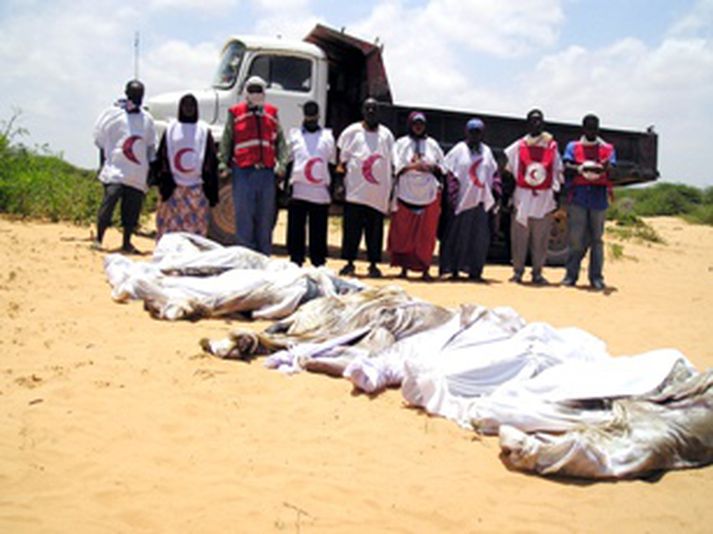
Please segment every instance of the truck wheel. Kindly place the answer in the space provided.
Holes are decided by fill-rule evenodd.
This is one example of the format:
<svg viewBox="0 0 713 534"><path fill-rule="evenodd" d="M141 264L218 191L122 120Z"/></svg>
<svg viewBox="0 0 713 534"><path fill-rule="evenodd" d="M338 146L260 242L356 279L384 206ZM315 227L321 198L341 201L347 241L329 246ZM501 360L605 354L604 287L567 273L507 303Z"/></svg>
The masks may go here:
<svg viewBox="0 0 713 534"><path fill-rule="evenodd" d="M208 237L213 240L224 245L233 245L236 243L235 232L235 217L232 194L232 188L230 180L221 181L219 189L219 201L217 205L211 209L209 222Z"/></svg>
<svg viewBox="0 0 713 534"><path fill-rule="evenodd" d="M551 266L561 266L565 265L569 249L568 245L567 226L567 213L565 208L561 207L554 212L547 252L547 264Z"/></svg>

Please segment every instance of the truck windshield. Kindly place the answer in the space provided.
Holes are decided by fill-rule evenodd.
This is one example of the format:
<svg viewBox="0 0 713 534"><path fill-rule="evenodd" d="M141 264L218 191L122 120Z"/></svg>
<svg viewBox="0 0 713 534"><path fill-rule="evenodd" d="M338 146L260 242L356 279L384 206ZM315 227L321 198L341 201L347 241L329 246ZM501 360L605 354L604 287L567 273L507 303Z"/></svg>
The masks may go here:
<svg viewBox="0 0 713 534"><path fill-rule="evenodd" d="M225 48L213 80L213 88L226 89L230 88L234 85L237 78L245 50L245 45L237 41L233 41Z"/></svg>

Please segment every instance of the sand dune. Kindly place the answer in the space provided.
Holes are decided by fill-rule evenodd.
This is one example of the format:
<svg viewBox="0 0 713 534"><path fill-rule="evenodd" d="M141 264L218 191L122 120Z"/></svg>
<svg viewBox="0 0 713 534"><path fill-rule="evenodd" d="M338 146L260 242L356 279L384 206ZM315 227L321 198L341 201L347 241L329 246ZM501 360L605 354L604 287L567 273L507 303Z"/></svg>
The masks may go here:
<svg viewBox="0 0 713 534"><path fill-rule="evenodd" d="M87 228L0 219L0 402L0 532L467 532L500 531L593 532L597 531L710 532L713 468L668 473L657 482L588 483L550 480L508 471L499 460L497 438L481 438L450 423L405 407L397 390L374 398L354 393L348 382L305 373L291 378L264 369L259 361L248 364L204 357L197 344L201 337L221 337L239 321L164 322L151 319L138 302L122 305L112 302L102 267L102 255L88 250ZM522 287L507 283L508 267L486 266L488 286L389 279L377 282L402 284L413 294L449 307L462 302L512 306L527 319L582 327L607 341L611 354L631 354L662 347L678 347L700 370L713 366L713 229L665 218L650 220L667 242L666 246L624 242L624 259L608 262L604 269L612 291L602 294L580 289ZM111 229L107 236L108 248L119 246L119 233ZM546 269L545 274L553 282L563 277L560 269ZM138 238L138 248L151 251L151 240ZM282 221L276 235L279 242L285 240Z"/></svg>

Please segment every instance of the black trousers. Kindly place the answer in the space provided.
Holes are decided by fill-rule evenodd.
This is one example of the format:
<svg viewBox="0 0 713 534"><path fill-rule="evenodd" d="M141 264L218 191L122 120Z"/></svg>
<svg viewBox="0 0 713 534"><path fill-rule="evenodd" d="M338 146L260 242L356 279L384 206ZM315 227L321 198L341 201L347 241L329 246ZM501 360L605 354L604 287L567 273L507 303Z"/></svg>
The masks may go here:
<svg viewBox="0 0 713 534"><path fill-rule="evenodd" d="M121 224L124 229L124 235L130 235L137 226L142 206L143 200L145 195L142 191L126 185L113 183L111 184L104 184L104 196L98 211L98 217L97 221L98 235L97 237L100 242L106 229L110 226L114 210L118 201L121 200Z"/></svg>
<svg viewBox="0 0 713 534"><path fill-rule="evenodd" d="M287 247L290 260L298 265L302 265L305 259L306 226L309 225L309 257L313 266L320 266L325 264L327 255L327 241L329 204L319 204L297 199L290 199L288 206L287 237Z"/></svg>
<svg viewBox="0 0 713 534"><path fill-rule="evenodd" d="M367 251L367 258L370 263L377 263L381 261L383 241L383 229L384 215L379 211L362 204L344 203L343 222L342 259L352 261L356 259L363 232L365 238Z"/></svg>

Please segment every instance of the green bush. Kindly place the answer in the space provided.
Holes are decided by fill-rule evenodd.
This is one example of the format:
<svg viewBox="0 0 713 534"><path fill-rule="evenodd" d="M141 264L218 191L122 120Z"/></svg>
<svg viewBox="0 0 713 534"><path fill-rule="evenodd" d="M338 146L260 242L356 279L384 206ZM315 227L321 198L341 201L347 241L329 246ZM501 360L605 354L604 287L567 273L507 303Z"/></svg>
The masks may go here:
<svg viewBox="0 0 713 534"><path fill-rule="evenodd" d="M702 193L702 200L704 205L713 205L713 186L712 186L705 188Z"/></svg>
<svg viewBox="0 0 713 534"><path fill-rule="evenodd" d="M608 228L607 231L610 235L623 240L628 240L632 239L645 242L665 244L665 240L657 233L655 229L640 219L633 222L618 223L618 220L616 226Z"/></svg>
<svg viewBox="0 0 713 534"><path fill-rule="evenodd" d="M711 224L711 210L713 210L713 186L703 189L681 184L659 183L651 187L616 189L616 200L612 205L608 213L608 218L624 225L636 224L637 218L650 216L681 216L691 222L702 224Z"/></svg>
<svg viewBox="0 0 713 534"><path fill-rule="evenodd" d="M607 243L607 249L609 253L609 257L613 260L619 260L624 258L624 248L622 244L616 243Z"/></svg>
<svg viewBox="0 0 713 534"><path fill-rule="evenodd" d="M686 221L697 224L713 225L713 203L698 206L688 213L683 216Z"/></svg>
<svg viewBox="0 0 713 534"><path fill-rule="evenodd" d="M17 113L8 121L0 121L0 212L25 217L48 219L52 221L69 221L75 223L86 224L95 221L98 208L103 196L102 185L96 178L96 172L78 168L64 161L60 156L51 154L45 147L31 149L15 141L27 132L13 125L19 114ZM147 196L142 213L147 214L156 208L156 195L153 191ZM118 219L118 209L114 216Z"/></svg>
<svg viewBox="0 0 713 534"><path fill-rule="evenodd" d="M0 181L0 211L26 217L46 218L53 221L66 220L79 223L91 220L95 217L102 195L101 186L94 177L94 173L73 167L56 156L42 156L23 150L16 153L12 163ZM0 165L7 165L2 160Z"/></svg>

